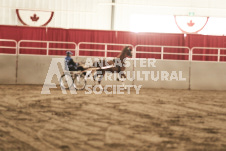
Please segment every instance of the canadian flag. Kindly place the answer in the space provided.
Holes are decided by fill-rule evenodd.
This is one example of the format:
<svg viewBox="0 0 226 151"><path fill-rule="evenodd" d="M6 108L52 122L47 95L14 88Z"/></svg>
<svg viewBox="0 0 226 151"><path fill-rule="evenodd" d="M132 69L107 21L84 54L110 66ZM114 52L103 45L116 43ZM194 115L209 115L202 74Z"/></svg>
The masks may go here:
<svg viewBox="0 0 226 151"><path fill-rule="evenodd" d="M36 26L44 26L48 25L48 23L52 20L54 13L53 11L46 11L30 10L20 9L16 9L16 13L18 18L23 25Z"/></svg>
<svg viewBox="0 0 226 151"><path fill-rule="evenodd" d="M202 17L186 16L175 16L175 21L179 29L184 33L197 33L203 29L207 23L208 21L208 17Z"/></svg>

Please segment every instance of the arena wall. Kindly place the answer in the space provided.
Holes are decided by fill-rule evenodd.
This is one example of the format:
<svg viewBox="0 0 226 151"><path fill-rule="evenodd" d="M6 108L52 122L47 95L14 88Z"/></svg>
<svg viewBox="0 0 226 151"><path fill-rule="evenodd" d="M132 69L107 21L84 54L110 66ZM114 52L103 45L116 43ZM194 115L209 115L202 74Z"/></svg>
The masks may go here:
<svg viewBox="0 0 226 151"><path fill-rule="evenodd" d="M125 72L130 74L130 80L126 80L124 84L131 85L133 84L138 85L143 85L143 88L160 88L189 89L189 63L185 61L167 61L157 60L155 68L150 67L140 67L140 60L133 61L135 60L129 59L130 67L126 68ZM59 58L58 56L40 56L22 55L18 55L18 67L17 84L43 84L47 75L52 58ZM138 72L142 72L143 71L155 71L153 72L162 71L166 71L170 74L173 70L177 72L182 71L184 79L185 77L187 81L163 81L160 79L157 81L153 81L149 75L149 81L141 81L137 80L137 76ZM112 75L111 77L112 81L104 79L103 77L102 86L109 85L119 85L122 83L114 80L116 76ZM87 57L74 57L74 60L79 61L77 62L85 63ZM52 80L53 83L59 84L57 76L54 76ZM92 85L94 81L88 80L86 84ZM61 74L64 68L59 65L58 64ZM10 82L5 81L0 84L10 84ZM13 77L15 84L16 78L16 73L15 73ZM16 65L12 65L10 69L13 67L16 67ZM91 57L93 61L94 61L94 57ZM12 71L16 72L16 71L16 68ZM141 74L141 78L145 77ZM62 55L60 58L63 58ZM161 78L161 72L160 75ZM16 59L15 62L16 64ZM7 76L2 76L5 77Z"/></svg>
<svg viewBox="0 0 226 151"><path fill-rule="evenodd" d="M64 58L61 56L39 56L23 55L19 55L18 60L18 71L17 84L44 84L52 59L53 58ZM54 76L52 80L52 82L57 84L59 83L57 77L58 76ZM60 67L60 64L58 64L59 69L61 69L61 74L63 70L63 67Z"/></svg>
<svg viewBox="0 0 226 151"><path fill-rule="evenodd" d="M142 76L139 77L144 79L143 81L139 81L138 77L135 78L134 83L136 85L142 85L142 88L157 88L176 89L189 89L189 62L187 61L174 61L166 60L168 61L162 60L156 60L155 66L145 67L140 66L144 63L140 64L142 60L138 60L135 64L134 71L138 72L147 71L153 72L153 73L154 76L152 78L150 73L147 81L145 81L145 76L144 74L139 74ZM168 73L169 74L168 79L167 81L164 77L164 75ZM140 73L136 73L135 72L136 76ZM159 73L159 77L158 75ZM183 77L183 81L182 79Z"/></svg>
<svg viewBox="0 0 226 151"><path fill-rule="evenodd" d="M17 63L16 61L16 57L18 56L14 55L0 55L0 84L16 84L16 66L17 68L16 63Z"/></svg>
<svg viewBox="0 0 226 151"><path fill-rule="evenodd" d="M63 58L61 59L65 58L61 56L37 56L23 55L19 55L18 60L18 71L17 84L44 84L46 78L51 62L52 58ZM103 86L108 85L119 85L122 83L114 80L110 81L111 80L105 80L105 78L103 78L102 84ZM73 59L77 61L85 64L86 58L88 57L73 57ZM59 80L58 80L57 76L54 76L51 82L57 84L59 84ZM60 73L63 74L63 67L59 64L58 63L59 70L60 68ZM87 81L88 86L89 85L93 85L93 81L89 79ZM126 71L132 71L133 67L132 66L128 68L127 67ZM132 83L132 81L128 81L128 80L124 83L131 85ZM94 57L90 57L93 61L94 61ZM111 79L114 79L114 75L113 76L112 74ZM133 62L131 59L130 62Z"/></svg>
<svg viewBox="0 0 226 151"><path fill-rule="evenodd" d="M191 62L191 74L190 81L191 89L196 90L226 90L226 63L222 62Z"/></svg>
<svg viewBox="0 0 226 151"><path fill-rule="evenodd" d="M142 88L155 88L178 89L206 90L226 90L226 63L220 62L192 62L184 61L156 60L155 67L141 67L140 65L142 60L134 60L133 59L129 60L131 66L125 70L130 72L130 79L133 78L131 81L127 80L124 84L131 85L142 85ZM62 56L43 56L39 55L35 56L29 55L18 55L18 63L16 55L0 55L0 66L1 64L0 73L0 84L44 84L50 65L52 58L65 58ZM107 82L104 77L102 84L103 86L108 84L111 85L119 85L122 83L114 80L112 81L107 80ZM87 57L73 57L76 61L84 63ZM153 72L153 78L149 72L148 79L149 80L145 80L145 74L142 74L143 71ZM54 83L59 84L58 79L56 75L54 75L51 82ZM62 75L64 66L63 68L59 63L58 66ZM169 74L167 81L163 75L167 73ZM90 79L87 82L88 85L92 85L93 83ZM154 80L159 73L159 79ZM144 80L140 82L139 78L143 78ZM172 74L172 73L176 74L177 78ZM90 58L94 60L94 56ZM113 75L111 79L114 79ZM173 79L169 78L173 77Z"/></svg>

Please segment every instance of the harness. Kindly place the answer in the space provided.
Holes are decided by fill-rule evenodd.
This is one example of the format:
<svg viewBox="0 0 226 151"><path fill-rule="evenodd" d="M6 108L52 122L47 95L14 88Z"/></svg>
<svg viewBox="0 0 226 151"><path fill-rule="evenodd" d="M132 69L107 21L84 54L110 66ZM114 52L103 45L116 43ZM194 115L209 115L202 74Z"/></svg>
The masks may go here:
<svg viewBox="0 0 226 151"><path fill-rule="evenodd" d="M115 67L117 68L119 74L120 71L121 73L121 69L120 65L116 65ZM115 64L116 60L120 60L118 57L117 59L113 59L113 60Z"/></svg>
<svg viewBox="0 0 226 151"><path fill-rule="evenodd" d="M118 74L121 70L121 67L118 65L115 66L118 68Z"/></svg>

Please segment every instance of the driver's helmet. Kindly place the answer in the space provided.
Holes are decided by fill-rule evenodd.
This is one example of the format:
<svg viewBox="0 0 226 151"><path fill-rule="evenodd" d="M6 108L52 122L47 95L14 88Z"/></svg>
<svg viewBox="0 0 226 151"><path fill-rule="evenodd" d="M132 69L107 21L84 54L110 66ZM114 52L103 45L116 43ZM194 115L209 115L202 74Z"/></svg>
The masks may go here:
<svg viewBox="0 0 226 151"><path fill-rule="evenodd" d="M70 51L67 51L66 53L67 57L68 55L72 55L74 54Z"/></svg>

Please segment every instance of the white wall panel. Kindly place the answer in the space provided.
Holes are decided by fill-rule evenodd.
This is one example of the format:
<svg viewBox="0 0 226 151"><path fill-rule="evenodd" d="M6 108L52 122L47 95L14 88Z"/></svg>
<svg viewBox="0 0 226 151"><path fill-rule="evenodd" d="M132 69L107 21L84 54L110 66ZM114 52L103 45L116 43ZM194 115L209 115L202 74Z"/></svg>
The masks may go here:
<svg viewBox="0 0 226 151"><path fill-rule="evenodd" d="M132 14L145 14L150 15L154 14L161 15L188 15L190 11L191 12L195 12L195 16L200 16L221 17L226 17L226 1L224 0L116 0L116 4L115 27L116 30L129 30L130 28L130 22L129 20Z"/></svg>
<svg viewBox="0 0 226 151"><path fill-rule="evenodd" d="M198 62L191 62L191 70L190 81L191 89L194 90L226 90L226 63L224 62L200 62L196 61Z"/></svg>
<svg viewBox="0 0 226 151"><path fill-rule="evenodd" d="M0 24L7 25L22 25L17 18L15 11L16 8L43 10L54 10L55 13L53 19L48 26L51 27L72 28L91 29L104 29L108 30L111 29L111 16L112 0L0 0ZM163 15L188 15L189 12L195 12L195 16L225 17L226 17L226 0L116 0L115 11L115 30L130 30L130 19L131 15L136 14L143 14L150 15L154 14Z"/></svg>
<svg viewBox="0 0 226 151"><path fill-rule="evenodd" d="M0 0L0 24L7 25L22 25L17 18L15 9L23 9L46 10L53 10L55 13L53 19L48 26L51 27L73 28L92 29L110 29L111 25L111 5L100 5L100 3L110 3L112 0Z"/></svg>
<svg viewBox="0 0 226 151"><path fill-rule="evenodd" d="M155 67L149 66L151 67L142 67L141 64L141 60L138 60L136 61L135 62L136 66L134 68L135 73L135 77L134 84L137 85L142 85L142 88L155 88L174 89L189 89L189 63L188 61L168 60L156 60ZM145 75L140 73L142 73L143 72L153 72L154 74L153 78L154 77L156 77L156 81L152 79L151 74L148 74L148 78L149 79L145 80ZM163 80L161 76L162 76L163 71L165 74L165 72L169 74L168 78L167 79L169 80ZM177 81L176 79L170 80L170 76L172 76L172 72L176 73ZM180 80L180 72L182 77ZM142 60L146 60L147 59L142 59ZM140 75L139 79L138 76L138 75ZM157 76L158 74L159 72L159 76Z"/></svg>

